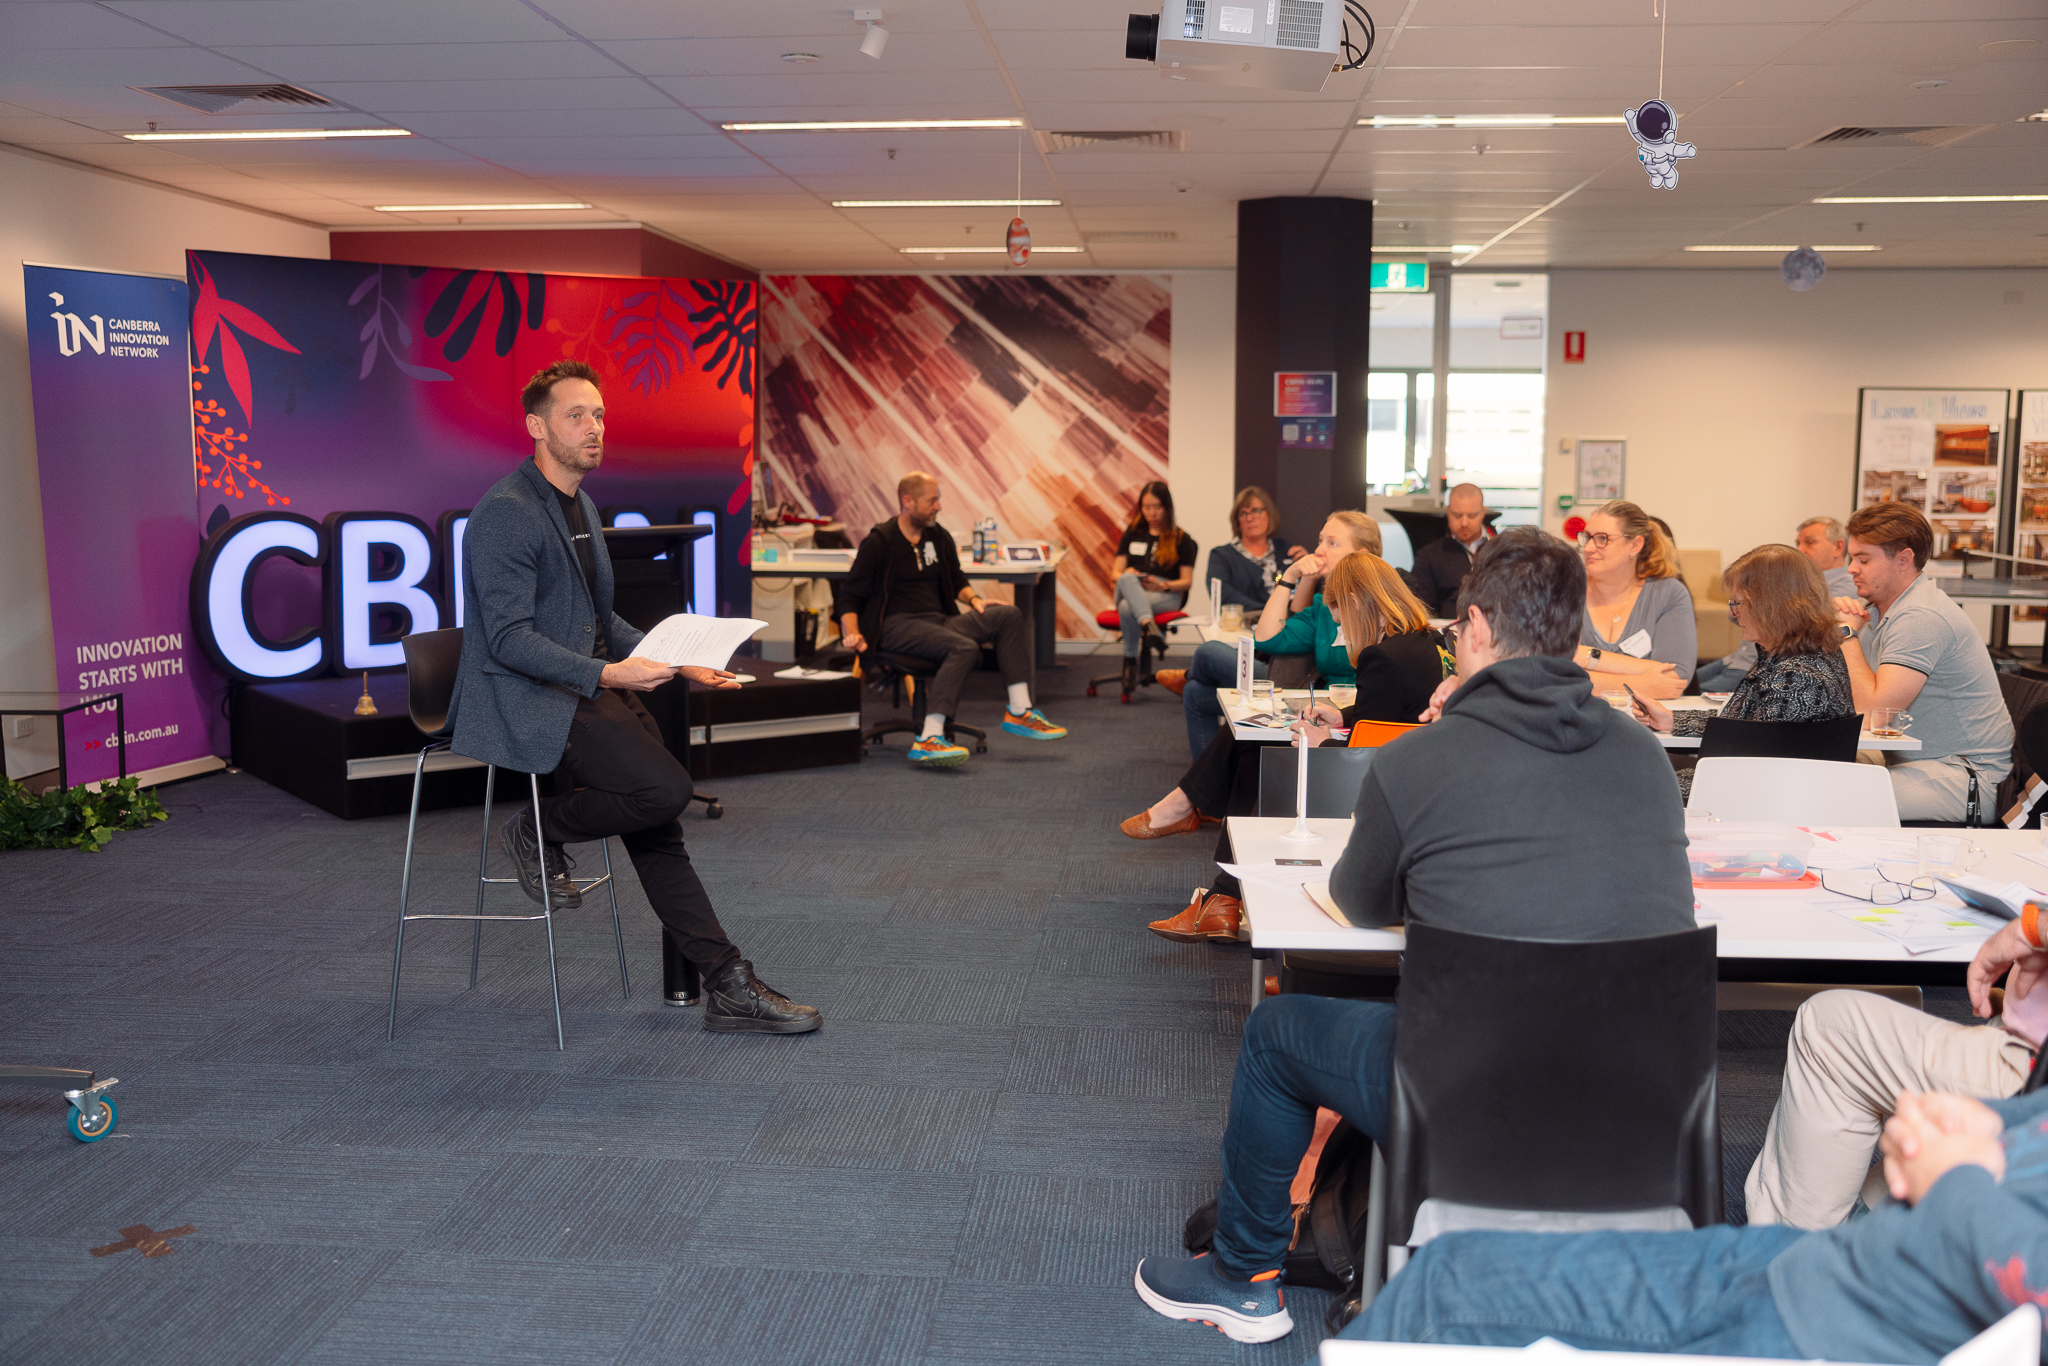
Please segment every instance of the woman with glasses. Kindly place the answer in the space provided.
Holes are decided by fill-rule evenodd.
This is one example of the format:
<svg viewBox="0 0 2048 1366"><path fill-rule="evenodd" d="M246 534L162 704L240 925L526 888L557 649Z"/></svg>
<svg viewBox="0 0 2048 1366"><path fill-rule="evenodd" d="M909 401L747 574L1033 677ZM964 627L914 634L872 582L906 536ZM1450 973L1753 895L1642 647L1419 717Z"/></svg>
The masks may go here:
<svg viewBox="0 0 2048 1366"><path fill-rule="evenodd" d="M1335 561L1328 571L1321 597L1339 628L1338 650L1355 674L1356 700L1341 711L1320 702L1305 719L1313 744L1327 739L1327 726L1360 721L1416 722L1443 677L1456 666L1441 648L1441 636L1428 625L1428 610L1406 587L1398 571L1372 552L1356 552ZM1258 765L1253 756L1270 742L1238 741L1227 727L1220 727L1176 788L1151 808L1122 822L1121 830L1135 839L1196 832L1227 814L1248 815L1256 809ZM1198 892L1180 914L1149 925L1153 932L1181 942L1237 939L1241 913L1239 889L1231 875L1219 873L1211 887ZM1218 861L1232 861L1227 833L1219 838Z"/></svg>
<svg viewBox="0 0 2048 1366"><path fill-rule="evenodd" d="M1628 687L1641 697L1666 698L1682 695L1697 663L1697 626L1691 594L1680 578L1677 554L1668 535L1641 508L1630 502L1614 499L1593 512L1578 539L1587 576L1586 608L1576 660L1591 676L1595 693Z"/></svg>
<svg viewBox="0 0 2048 1366"><path fill-rule="evenodd" d="M1843 634L1821 573L1807 556L1793 547L1773 544L1759 547L1737 559L1724 573L1730 615L1746 641L1756 643L1757 663L1740 681L1719 714L1731 720L1807 722L1837 718L1855 712L1849 677L1841 649ZM1634 714L1653 730L1680 735L1701 735L1711 713L1702 708L1675 712L1653 700L1637 697ZM1681 789L1689 799L1690 771L1680 774Z"/></svg>
<svg viewBox="0 0 2048 1366"><path fill-rule="evenodd" d="M1258 486L1248 486L1236 496L1231 511L1232 541L1211 550L1207 564L1208 580L1222 583L1217 607L1234 603L1256 614L1262 610L1281 571L1306 552L1306 547L1295 546L1279 533L1279 518L1269 494Z"/></svg>

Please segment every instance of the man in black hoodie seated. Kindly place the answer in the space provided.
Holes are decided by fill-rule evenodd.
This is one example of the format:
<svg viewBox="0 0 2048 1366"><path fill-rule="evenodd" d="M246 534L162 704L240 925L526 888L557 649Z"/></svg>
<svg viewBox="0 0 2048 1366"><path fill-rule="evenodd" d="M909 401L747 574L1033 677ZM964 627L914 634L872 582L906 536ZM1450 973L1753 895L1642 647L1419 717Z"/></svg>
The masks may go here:
<svg viewBox="0 0 2048 1366"><path fill-rule="evenodd" d="M1647 936L1694 928L1682 809L1663 749L1631 718L1593 697L1588 675L1573 662L1586 590L1583 566L1574 549L1536 528L1521 526L1482 546L1459 594L1458 676L1446 680L1422 718L1434 723L1379 751L1362 785L1351 839L1332 873L1331 895L1358 924L1425 923L1487 935L1580 941ZM1396 1017L1391 1005L1290 994L1261 1003L1248 1021L1231 1095L1213 1252L1192 1260L1146 1258L1135 1273L1139 1297L1164 1316L1212 1323L1237 1342L1269 1342L1292 1330L1279 1290L1280 1269L1294 1231L1288 1189L1324 1106L1379 1140L1386 1138Z"/></svg>

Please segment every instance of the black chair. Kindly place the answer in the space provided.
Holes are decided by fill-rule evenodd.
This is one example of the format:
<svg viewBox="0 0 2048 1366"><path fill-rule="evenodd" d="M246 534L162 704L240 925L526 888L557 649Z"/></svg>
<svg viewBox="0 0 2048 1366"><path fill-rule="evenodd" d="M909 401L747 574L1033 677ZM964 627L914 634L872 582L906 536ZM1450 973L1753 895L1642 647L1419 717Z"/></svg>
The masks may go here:
<svg viewBox="0 0 2048 1366"><path fill-rule="evenodd" d="M855 667L871 690L889 693L893 706L902 707L908 702L911 715L877 723L864 729L861 736L866 743L879 746L885 737L897 734L920 735L929 706L927 685L938 671L938 662L919 656L887 652L873 646L858 655ZM946 740L957 743L958 734L974 739L974 753L987 753L986 731L948 717L944 729Z"/></svg>
<svg viewBox="0 0 2048 1366"><path fill-rule="evenodd" d="M1308 768L1308 817L1346 819L1352 817L1362 785L1377 749L1332 747L1314 749ZM1258 815L1290 818L1297 814L1298 747L1274 744L1262 748L1259 755Z"/></svg>
<svg viewBox="0 0 2048 1366"><path fill-rule="evenodd" d="M1634 1226L1653 1226L1655 1213L1681 1210L1695 1228L1723 1222L1721 1154L1717 1096L1716 937L1712 927L1628 940L1569 942L1517 940L1410 924L1401 982L1383 1198L1374 1192L1374 1224L1383 1219L1388 1275L1400 1269L1426 1200L1480 1208L1456 1226L1485 1226L1484 1211L1528 1211L1609 1216L1637 1216ZM1377 1239L1367 1248L1369 1269L1379 1263Z"/></svg>
<svg viewBox="0 0 2048 1366"><path fill-rule="evenodd" d="M1285 950L1280 953L1279 990L1281 994L1310 994L1349 999L1383 999L1394 994L1400 974L1398 953ZM1308 815L1312 818L1347 818L1353 814L1362 783L1378 750L1367 748L1316 748L1309 762ZM1260 751L1258 815L1289 817L1296 815L1298 752L1294 747L1274 745ZM1325 854L1326 864L1333 866L1341 848Z"/></svg>
<svg viewBox="0 0 2048 1366"><path fill-rule="evenodd" d="M2048 777L2048 685L2032 677L2002 673L1997 678L2015 730L2011 771L1999 788L1995 801L1997 812L2001 814L2025 795L2035 775ZM2021 828L2037 828L2048 809L2048 799L2028 814Z"/></svg>
<svg viewBox="0 0 2048 1366"><path fill-rule="evenodd" d="M1733 720L1715 716L1707 719L1696 757L1748 757L1791 758L1854 763L1863 719L1856 713L1830 719L1807 722L1784 722Z"/></svg>
<svg viewBox="0 0 2048 1366"><path fill-rule="evenodd" d="M470 988L477 986L483 921L542 921L546 930L558 1049L564 1047L553 927L554 909L547 879L542 879L543 904L539 915L486 915L483 909L484 887L493 884L517 884L517 878L487 877L496 766L488 766L474 913L466 914L409 912L410 879L422 782L430 756L450 748L452 741L449 712L461 656L463 629L451 628L408 635L401 641L406 661L409 711L414 724L430 742L418 753L401 882L401 901L396 940L387 1042L394 1039L405 925L409 920L454 920L474 922ZM609 892L623 996L631 997L607 838L601 842L605 871L601 877L574 880L579 892L589 892L602 884ZM539 775L528 774L536 832L541 826Z"/></svg>

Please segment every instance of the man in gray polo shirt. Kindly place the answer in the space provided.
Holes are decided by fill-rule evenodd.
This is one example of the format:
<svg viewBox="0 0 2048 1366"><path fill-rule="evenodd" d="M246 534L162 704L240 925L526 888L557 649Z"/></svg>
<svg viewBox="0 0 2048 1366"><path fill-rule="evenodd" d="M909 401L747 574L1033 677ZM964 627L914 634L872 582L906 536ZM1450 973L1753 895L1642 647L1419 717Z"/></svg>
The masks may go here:
<svg viewBox="0 0 2048 1366"><path fill-rule="evenodd" d="M2010 768L2014 731L1987 648L1963 610L1922 572L1932 546L1932 527L1919 511L1903 503L1885 502L1860 508L1846 524L1850 571L1862 600L1841 596L1834 601L1844 630L1843 654L1858 711L1867 714L1871 706L1911 709L1910 734L1922 743L1919 752L1891 752L1886 755L1901 819L1988 823L1995 815L1995 790Z"/></svg>

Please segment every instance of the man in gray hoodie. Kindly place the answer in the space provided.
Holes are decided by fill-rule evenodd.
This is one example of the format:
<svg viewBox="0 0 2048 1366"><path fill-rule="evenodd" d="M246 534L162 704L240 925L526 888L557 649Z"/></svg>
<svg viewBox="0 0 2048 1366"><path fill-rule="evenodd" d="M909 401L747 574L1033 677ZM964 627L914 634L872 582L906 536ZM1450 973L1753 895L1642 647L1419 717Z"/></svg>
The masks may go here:
<svg viewBox="0 0 2048 1366"><path fill-rule="evenodd" d="M1586 590L1583 566L1574 549L1538 529L1522 526L1483 546L1459 592L1458 675L1445 681L1422 718L1433 723L1379 752L1362 786L1350 842L1332 873L1331 895L1358 924L1425 923L1487 935L1583 941L1646 936L1694 928L1682 809L1665 753L1644 728L1592 696L1588 674L1573 662ZM1278 1278L1294 1230L1288 1189L1323 1106L1380 1140L1387 1134L1396 1010L1384 1004L1290 994L1261 1004L1249 1019L1233 1084L1213 1252L1191 1260L1147 1258L1137 1267L1135 1290L1159 1314L1213 1324L1237 1342L1269 1342L1292 1330ZM1446 782L1451 773L1475 775L1474 781Z"/></svg>

